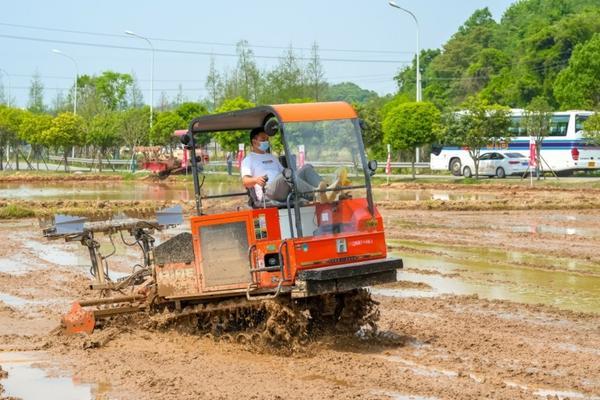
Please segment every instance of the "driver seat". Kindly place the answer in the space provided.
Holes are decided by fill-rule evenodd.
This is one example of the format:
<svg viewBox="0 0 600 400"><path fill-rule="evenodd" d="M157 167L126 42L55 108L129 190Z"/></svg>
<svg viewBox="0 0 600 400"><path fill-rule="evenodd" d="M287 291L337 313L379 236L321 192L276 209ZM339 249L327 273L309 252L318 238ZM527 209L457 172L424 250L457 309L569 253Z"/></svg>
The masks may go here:
<svg viewBox="0 0 600 400"><path fill-rule="evenodd" d="M250 188L246 188L248 195L248 201L247 203L249 207L254 209L265 208L277 207L278 208L286 208L287 206L286 202L275 201L277 200L266 199L264 203L260 200L259 200L254 187Z"/></svg>

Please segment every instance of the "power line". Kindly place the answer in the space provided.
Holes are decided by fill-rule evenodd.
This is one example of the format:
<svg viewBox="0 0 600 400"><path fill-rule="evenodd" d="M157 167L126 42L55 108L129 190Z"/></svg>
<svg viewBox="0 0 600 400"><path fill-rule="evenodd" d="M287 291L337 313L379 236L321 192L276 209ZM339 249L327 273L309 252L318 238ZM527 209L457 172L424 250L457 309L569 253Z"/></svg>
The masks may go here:
<svg viewBox="0 0 600 400"><path fill-rule="evenodd" d="M94 32L55 28L27 25L7 23L0 22L0 26L7 26L12 27L55 32L68 33L104 37L125 38L123 34L118 34ZM363 49L350 49L328 48L319 48L320 51L333 52L359 53L374 54L414 54L414 51L403 51ZM150 40L166 42L178 43L195 44L217 46L230 47L237 47L237 43L216 42L181 39L175 39L155 37L149 37ZM287 50L290 46L258 45L249 43L248 47L255 48ZM295 47L294 49L310 51L312 48L300 47Z"/></svg>
<svg viewBox="0 0 600 400"><path fill-rule="evenodd" d="M129 46L84 42L66 40L48 39L24 36L0 34L0 37L10 39L49 43L55 43L89 47L109 48L113 49L142 51L147 52L152 51L152 49ZM234 53L222 53L199 51L166 49L154 48L154 51L159 53L178 54L211 56L234 57L239 57ZM323 62L336 62L359 63L378 63L401 64L408 64L412 61L402 60L389 60L367 59L354 59L332 58L319 58ZM280 60L281 56L254 55L255 58ZM296 57L297 60L307 61L311 61L311 58L305 57Z"/></svg>

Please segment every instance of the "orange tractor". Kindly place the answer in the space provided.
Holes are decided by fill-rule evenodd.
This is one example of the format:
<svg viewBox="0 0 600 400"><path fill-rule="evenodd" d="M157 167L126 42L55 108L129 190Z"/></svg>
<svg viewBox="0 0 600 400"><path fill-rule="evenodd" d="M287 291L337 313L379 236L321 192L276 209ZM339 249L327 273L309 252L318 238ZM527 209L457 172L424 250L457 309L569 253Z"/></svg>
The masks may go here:
<svg viewBox="0 0 600 400"><path fill-rule="evenodd" d="M159 327L182 321L196 329L216 335L235 335L241 342L266 331L273 341L303 334L306 330L323 323L333 327L345 326L354 330L375 320L378 312L365 287L397 281L397 270L402 267L402 260L388 256L382 218L375 206L371 186L371 178L377 167L376 162L367 160L361 134L361 124L353 108L344 102L263 106L193 119L182 141L189 149L195 149L198 136L217 132L233 132L261 127L271 137L291 191L285 201L257 201L252 189L237 193L203 196L197 157L193 150L191 160L195 194L195 215L190 217L189 231L181 233L155 247L152 232L181 222L180 209L174 208L162 212L156 220L125 220L90 222L64 216L57 219L53 227L45 230L46 237L80 241L89 248L95 280L90 288L100 290L101 298L76 302L63 320L68 333L90 332L116 314L146 311L151 322ZM143 249L144 261L134 274L115 281L109 279L106 258L98 253L99 245L93 234L103 232L110 235L127 231ZM310 164L329 185L311 192L301 192L296 185L296 172L302 164ZM246 195L249 208L211 215L204 213L202 201L220 201Z"/></svg>

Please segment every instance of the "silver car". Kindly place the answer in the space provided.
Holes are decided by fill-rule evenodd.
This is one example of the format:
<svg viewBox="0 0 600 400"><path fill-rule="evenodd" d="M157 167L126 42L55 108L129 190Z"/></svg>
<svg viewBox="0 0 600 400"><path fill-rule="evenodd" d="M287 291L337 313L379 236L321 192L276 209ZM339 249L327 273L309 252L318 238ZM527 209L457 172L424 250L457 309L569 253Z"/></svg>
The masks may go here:
<svg viewBox="0 0 600 400"><path fill-rule="evenodd" d="M499 178L504 178L510 175L523 175L528 170L529 158L520 153L512 152L505 153L493 152L489 152L482 154L479 158L479 176L495 176ZM469 159L469 162L464 166L462 171L464 177L469 178L475 174L475 169L473 161Z"/></svg>

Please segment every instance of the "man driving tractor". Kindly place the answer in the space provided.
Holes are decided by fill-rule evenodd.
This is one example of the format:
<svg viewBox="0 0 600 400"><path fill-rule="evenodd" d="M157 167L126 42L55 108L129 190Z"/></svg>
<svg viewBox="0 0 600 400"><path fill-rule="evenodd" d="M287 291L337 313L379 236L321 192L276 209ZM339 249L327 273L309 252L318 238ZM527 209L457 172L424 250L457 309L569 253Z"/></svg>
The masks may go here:
<svg viewBox="0 0 600 400"><path fill-rule="evenodd" d="M290 186L282 174L283 168L277 158L270 153L270 147L269 136L265 133L263 128L256 128L251 130L250 135L252 150L243 160L241 166L241 172L243 185L249 189L254 189L256 196L259 201L263 201L263 190L267 200L286 201L287 197L291 190ZM327 188L327 184L322 178L314 169L312 165L308 164L299 169L296 173L295 178L296 185L299 191L305 193L317 190L323 190ZM309 193L303 196L311 200L313 199L313 194Z"/></svg>

